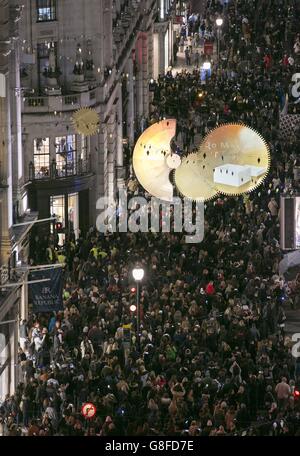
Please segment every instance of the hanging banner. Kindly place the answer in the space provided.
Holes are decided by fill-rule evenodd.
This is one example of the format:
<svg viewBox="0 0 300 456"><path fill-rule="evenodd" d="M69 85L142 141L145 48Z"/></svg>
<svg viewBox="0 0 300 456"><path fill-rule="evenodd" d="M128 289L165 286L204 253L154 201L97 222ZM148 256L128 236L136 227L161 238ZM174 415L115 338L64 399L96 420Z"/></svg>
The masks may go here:
<svg viewBox="0 0 300 456"><path fill-rule="evenodd" d="M33 303L33 313L41 313L58 311L63 310L63 301L62 297L63 285L63 272L61 268L57 269L53 269L31 272L29 281L51 279L47 282L36 283L29 285L29 290L31 302Z"/></svg>
<svg viewBox="0 0 300 456"><path fill-rule="evenodd" d="M214 46L213 43L209 42L205 42L204 47L204 54L207 55L213 55Z"/></svg>

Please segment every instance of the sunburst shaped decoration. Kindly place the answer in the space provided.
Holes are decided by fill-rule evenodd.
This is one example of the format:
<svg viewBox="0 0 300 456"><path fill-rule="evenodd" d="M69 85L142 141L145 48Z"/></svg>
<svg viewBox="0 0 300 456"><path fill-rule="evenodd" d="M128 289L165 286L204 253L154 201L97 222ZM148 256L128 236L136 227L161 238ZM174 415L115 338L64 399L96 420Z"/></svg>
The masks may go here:
<svg viewBox="0 0 300 456"><path fill-rule="evenodd" d="M153 124L142 133L135 146L133 154L133 167L138 180L145 190L153 196L165 201L172 201L173 197L173 188L169 177L171 172L179 165L178 160L170 157L171 150L170 143L176 132L176 119L167 119Z"/></svg>
<svg viewBox="0 0 300 456"><path fill-rule="evenodd" d="M241 123L230 123L221 125L210 132L201 143L198 153L201 166L205 164L207 171L209 184L213 186L220 193L231 196L237 196L251 192L261 185L269 173L271 161L269 147L267 143L264 139L257 131L246 125Z"/></svg>
<svg viewBox="0 0 300 456"><path fill-rule="evenodd" d="M204 162L201 156L197 153L190 153L189 155L183 158L180 166L174 171L174 181L178 191L182 196L195 201L207 201L213 199L218 195L218 191L214 183L211 178L209 169Z"/></svg>
<svg viewBox="0 0 300 456"><path fill-rule="evenodd" d="M85 107L86 108L80 108L73 116L72 122L75 129L78 134L86 136L91 136L96 134L99 128L100 120L98 113L93 109Z"/></svg>

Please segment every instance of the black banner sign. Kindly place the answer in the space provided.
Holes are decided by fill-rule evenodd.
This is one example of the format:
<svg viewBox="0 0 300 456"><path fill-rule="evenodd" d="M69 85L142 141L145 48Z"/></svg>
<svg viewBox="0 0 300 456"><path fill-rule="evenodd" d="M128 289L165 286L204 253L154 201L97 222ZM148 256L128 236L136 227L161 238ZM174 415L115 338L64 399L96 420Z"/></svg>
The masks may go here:
<svg viewBox="0 0 300 456"><path fill-rule="evenodd" d="M30 281L50 279L51 280L38 283L30 284L29 287L29 291L32 303L33 303L33 313L42 313L63 310L63 301L62 297L63 285L62 275L63 273L62 269L48 269L50 270L37 271L30 273Z"/></svg>

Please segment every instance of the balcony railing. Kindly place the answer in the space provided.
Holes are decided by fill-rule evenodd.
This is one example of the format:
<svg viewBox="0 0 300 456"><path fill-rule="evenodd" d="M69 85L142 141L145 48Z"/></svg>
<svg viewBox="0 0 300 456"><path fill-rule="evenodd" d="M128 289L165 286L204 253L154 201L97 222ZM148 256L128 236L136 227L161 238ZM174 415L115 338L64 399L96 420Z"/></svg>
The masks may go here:
<svg viewBox="0 0 300 456"><path fill-rule="evenodd" d="M31 98L27 98L29 99L25 100L25 105L26 103L28 107L44 107L45 105L45 101L46 99L42 97L35 97Z"/></svg>
<svg viewBox="0 0 300 456"><path fill-rule="evenodd" d="M77 95L69 95L64 97L64 101L63 99L65 105L71 105L78 104L79 102L79 96Z"/></svg>
<svg viewBox="0 0 300 456"><path fill-rule="evenodd" d="M25 97L23 103L22 111L27 114L41 112L49 112L73 111L83 106L91 107L95 105L97 101L96 89L81 93L74 94L51 96L45 96Z"/></svg>
<svg viewBox="0 0 300 456"><path fill-rule="evenodd" d="M91 155L86 160L82 159L66 161L65 163L56 161L54 158L49 166L39 167L38 169L35 167L33 162L29 162L29 181L55 180L65 178L78 176L82 176L88 174L92 172L91 161Z"/></svg>

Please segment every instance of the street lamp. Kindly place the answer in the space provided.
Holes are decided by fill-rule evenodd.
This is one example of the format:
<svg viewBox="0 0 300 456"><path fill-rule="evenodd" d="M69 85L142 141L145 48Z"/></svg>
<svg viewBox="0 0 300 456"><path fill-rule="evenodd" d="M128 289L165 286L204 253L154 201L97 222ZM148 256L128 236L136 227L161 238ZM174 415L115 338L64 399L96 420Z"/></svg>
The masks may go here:
<svg viewBox="0 0 300 456"><path fill-rule="evenodd" d="M206 70L210 70L211 68L211 63L209 62L204 62L203 65L203 69Z"/></svg>
<svg viewBox="0 0 300 456"><path fill-rule="evenodd" d="M134 270L133 268L132 274L135 281L138 282L142 281L144 276L144 269L140 268L135 268Z"/></svg>
<svg viewBox="0 0 300 456"><path fill-rule="evenodd" d="M136 299L137 319L137 337L138 345L140 345L140 304L139 289L139 285L142 280L143 280L144 276L144 269L140 267L137 267L133 269L132 274L137 286L136 291Z"/></svg>
<svg viewBox="0 0 300 456"><path fill-rule="evenodd" d="M203 63L201 75L201 79L204 83L211 75L211 63L208 61L207 61Z"/></svg>
<svg viewBox="0 0 300 456"><path fill-rule="evenodd" d="M218 53L217 51L218 59L218 64L219 66L220 56L220 38L221 28L223 24L223 19L221 18L217 18L216 21L217 28L218 34Z"/></svg>

